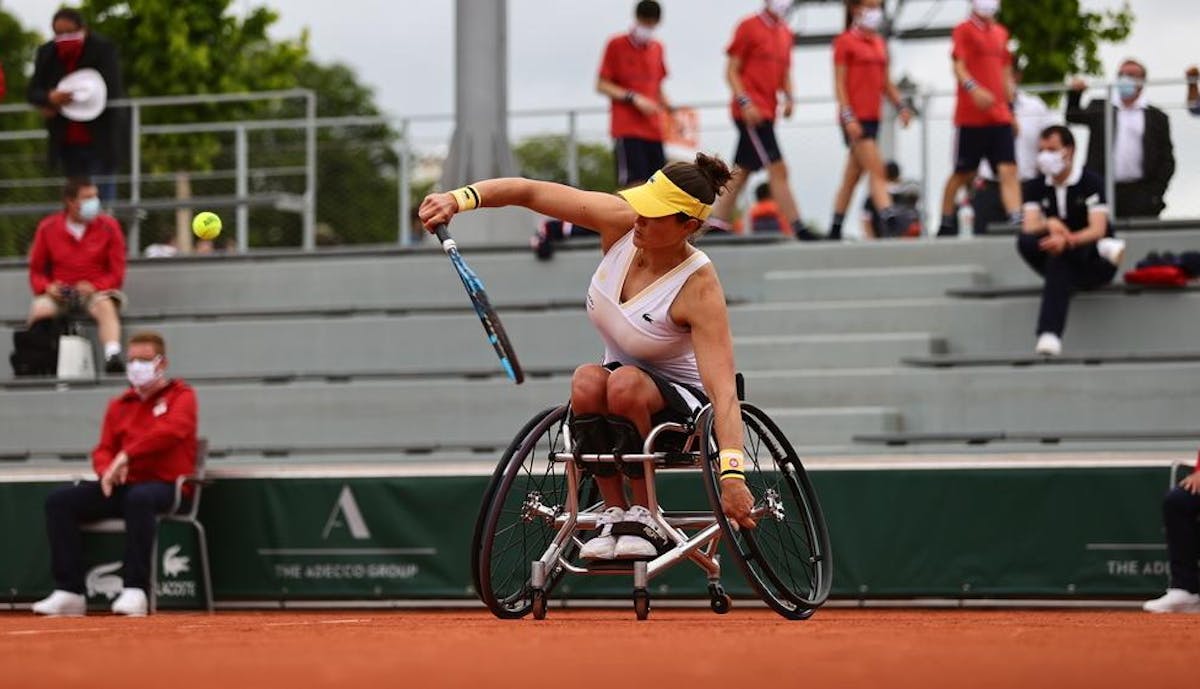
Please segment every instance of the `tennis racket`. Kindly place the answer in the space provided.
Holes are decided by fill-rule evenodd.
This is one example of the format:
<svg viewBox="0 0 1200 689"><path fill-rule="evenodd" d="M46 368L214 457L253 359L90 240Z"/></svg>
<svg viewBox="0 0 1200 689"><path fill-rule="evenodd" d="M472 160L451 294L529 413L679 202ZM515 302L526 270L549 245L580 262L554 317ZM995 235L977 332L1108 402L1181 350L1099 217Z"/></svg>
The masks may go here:
<svg viewBox="0 0 1200 689"><path fill-rule="evenodd" d="M513 348L496 313L490 304L482 282L461 256L455 241L450 237L446 224L442 223L435 228L435 233L449 259L459 276L481 322L486 335L500 360L502 367L510 379L519 385L524 379L524 375Z"/></svg>

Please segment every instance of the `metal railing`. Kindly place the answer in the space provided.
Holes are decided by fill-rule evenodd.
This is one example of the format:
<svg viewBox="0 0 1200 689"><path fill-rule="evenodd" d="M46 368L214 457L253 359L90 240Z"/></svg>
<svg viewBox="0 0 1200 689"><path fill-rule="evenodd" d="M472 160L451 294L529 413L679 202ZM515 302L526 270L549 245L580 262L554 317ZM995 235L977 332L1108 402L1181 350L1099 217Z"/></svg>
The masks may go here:
<svg viewBox="0 0 1200 689"><path fill-rule="evenodd" d="M250 249L251 209L264 207L301 215L298 247L308 251L317 247L319 132L387 126L394 134L388 141L395 162L395 242L406 246L416 241L412 220L414 184L435 179L454 121L450 113L396 117L316 117L317 95L305 89L258 93L180 96L113 101L109 106L129 108L130 169L113 180L128 187L128 193L114 207L131 211L129 233L131 254L141 246L141 216L145 210L189 208L207 202L233 208L236 246L240 252ZM777 121L781 147L792 171L792 181L806 218L822 217L821 209L828 208L841 176L829 174L846 158L833 100L823 95L798 98L794 119ZM956 90L921 90L912 95L921 115L907 132L884 127L881 144L906 167L916 166L927 211L940 207L940 185L951 170L950 151L954 137L952 113ZM194 198L150 198L144 187L169 182L174 173L146 172L142 159L155 137L191 134L232 136L231 168L189 173L197 180L233 180L233 192ZM607 130L608 106L603 104L578 108L541 108L510 111L510 130L514 143L530 135L551 134L562 137L567 184L581 184L580 147L587 142L609 146ZM1200 172L1200 161L1195 158L1200 132L1200 119L1189 116L1184 105L1185 79L1169 79L1147 82L1148 99L1171 114L1178 167L1168 214L1200 216L1200 206L1182 191ZM145 124L142 117L150 108L295 100L304 107L300 116L214 122ZM701 114L700 148L726 155L732 151L736 134L726 112L727 100L687 104ZM251 165L251 136L278 133L302 133L302 158L287 164ZM296 192L254 192L251 178L302 178L302 187ZM54 179L0 179L0 190L58 186ZM0 132L0 142L44 139L44 129ZM1111 135L1105 146L1108 194L1111 201L1115 190ZM1027 93L1067 93L1068 87L1059 84L1022 86ZM0 204L0 216L31 212L36 204ZM1089 89L1111 101L1116 84L1097 81ZM27 105L0 106L0 114L29 111ZM1081 165L1086 149L1086 136L1080 131L1077 161ZM1114 108L1107 109L1108 131L1113 131ZM51 195L46 204L58 207Z"/></svg>

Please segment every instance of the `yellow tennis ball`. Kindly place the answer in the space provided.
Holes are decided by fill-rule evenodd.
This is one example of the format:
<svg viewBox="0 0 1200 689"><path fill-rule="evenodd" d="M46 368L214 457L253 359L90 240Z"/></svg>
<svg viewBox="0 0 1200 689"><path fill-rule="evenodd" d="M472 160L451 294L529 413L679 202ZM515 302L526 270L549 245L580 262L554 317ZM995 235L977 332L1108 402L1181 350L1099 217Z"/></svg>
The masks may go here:
<svg viewBox="0 0 1200 689"><path fill-rule="evenodd" d="M222 222L218 215L212 212L205 211L198 214L194 217L192 224L192 228L195 235L202 240L209 240L213 239L219 235L222 229Z"/></svg>

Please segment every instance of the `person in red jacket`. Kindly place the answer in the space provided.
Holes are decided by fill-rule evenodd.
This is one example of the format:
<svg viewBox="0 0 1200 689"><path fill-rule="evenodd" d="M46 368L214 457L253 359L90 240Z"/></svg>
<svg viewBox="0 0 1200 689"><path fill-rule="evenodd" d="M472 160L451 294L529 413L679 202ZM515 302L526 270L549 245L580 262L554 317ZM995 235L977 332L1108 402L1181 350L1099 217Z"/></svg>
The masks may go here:
<svg viewBox="0 0 1200 689"><path fill-rule="evenodd" d="M672 109L661 86L667 74L662 44L653 37L661 18L661 8L657 0L642 0L635 6L635 23L630 31L612 37L606 45L597 81L597 91L611 99L611 115L610 132L614 140L614 155L617 171L617 184L620 189L643 183L656 171L666 165L663 143L664 137L662 115Z"/></svg>
<svg viewBox="0 0 1200 689"><path fill-rule="evenodd" d="M168 362L163 338L155 332L143 332L130 338L127 376L132 387L110 401L103 422L100 441L91 454L97 479L58 489L47 497L45 510L55 591L32 607L35 613L46 615L82 615L86 613L85 576L78 524L123 516L127 528L123 569L123 591L112 604L114 614L145 615L148 607L149 566L157 515L167 510L173 502L175 479L194 473L196 448L197 406L195 391L183 381L166 377Z"/></svg>
<svg viewBox="0 0 1200 689"><path fill-rule="evenodd" d="M954 171L948 178L943 191L942 216L937 236L957 236L959 229L955 211L957 194L976 174L981 160L986 159L998 176L1002 203L1011 223L1021 223L1021 190L1016 167L1014 121L1011 104L1016 96L1011 54L1008 48L1009 32L995 20L1001 0L972 0L972 15L953 30L953 70L958 86L954 123L957 131Z"/></svg>
<svg viewBox="0 0 1200 689"><path fill-rule="evenodd" d="M789 224L792 235L805 240L817 239L800 221L800 212L790 187L787 169L775 133L776 111L790 119L794 108L794 94L790 68L794 37L785 21L792 0L766 0L762 11L739 22L727 50L726 79L733 95L731 113L739 135L734 161L733 177L714 205L708 225L730 232L734 206L743 187L752 173L765 168L772 195Z"/></svg>
<svg viewBox="0 0 1200 689"><path fill-rule="evenodd" d="M120 225L115 218L101 213L97 186L87 179L77 178L68 181L64 190L64 211L45 217L38 225L29 256L29 277L33 296L28 323L60 316L75 303L84 308L96 321L104 351L106 373L120 373L125 370L121 358L119 309L127 301L121 290L124 278L126 245Z"/></svg>

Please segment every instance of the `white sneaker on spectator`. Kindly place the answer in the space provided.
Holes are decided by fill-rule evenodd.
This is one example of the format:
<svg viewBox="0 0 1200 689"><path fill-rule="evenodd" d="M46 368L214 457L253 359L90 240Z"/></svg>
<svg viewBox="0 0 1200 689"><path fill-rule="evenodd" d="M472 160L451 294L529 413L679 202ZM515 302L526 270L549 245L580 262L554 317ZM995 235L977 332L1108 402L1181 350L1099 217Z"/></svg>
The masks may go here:
<svg viewBox="0 0 1200 689"><path fill-rule="evenodd" d="M133 616L145 616L148 611L148 599L146 594L142 589L134 588L125 588L113 603L111 609L114 614Z"/></svg>
<svg viewBox="0 0 1200 689"><path fill-rule="evenodd" d="M33 604L32 611L37 614L48 616L84 616L86 612L86 599L83 595L63 590L54 590L49 596Z"/></svg>
<svg viewBox="0 0 1200 689"><path fill-rule="evenodd" d="M623 525L627 531L629 525L637 525L639 529L644 535L623 534L617 541L614 556L618 559L631 559L652 558L658 555L660 545L668 544L668 539L652 516L649 510L643 506L633 505L625 514Z"/></svg>
<svg viewBox="0 0 1200 689"><path fill-rule="evenodd" d="M613 560L617 538L611 534L613 524L621 522L625 517L626 513L622 508L614 506L606 509L599 516L597 523L600 528L600 533L585 543L580 551L580 558L594 560Z"/></svg>
<svg viewBox="0 0 1200 689"><path fill-rule="evenodd" d="M1124 240L1115 238L1106 237L1101 239L1097 243L1097 249L1102 258L1103 258L1115 266L1119 266L1123 258L1126 244Z"/></svg>
<svg viewBox="0 0 1200 689"><path fill-rule="evenodd" d="M1183 589L1169 588L1163 596L1146 602L1142 606L1145 611L1155 613L1200 613L1200 595L1189 592Z"/></svg>
<svg viewBox="0 0 1200 689"><path fill-rule="evenodd" d="M1061 339L1056 334L1046 332L1039 335L1035 347L1035 353L1040 355L1049 356L1059 356L1062 351L1062 344Z"/></svg>

